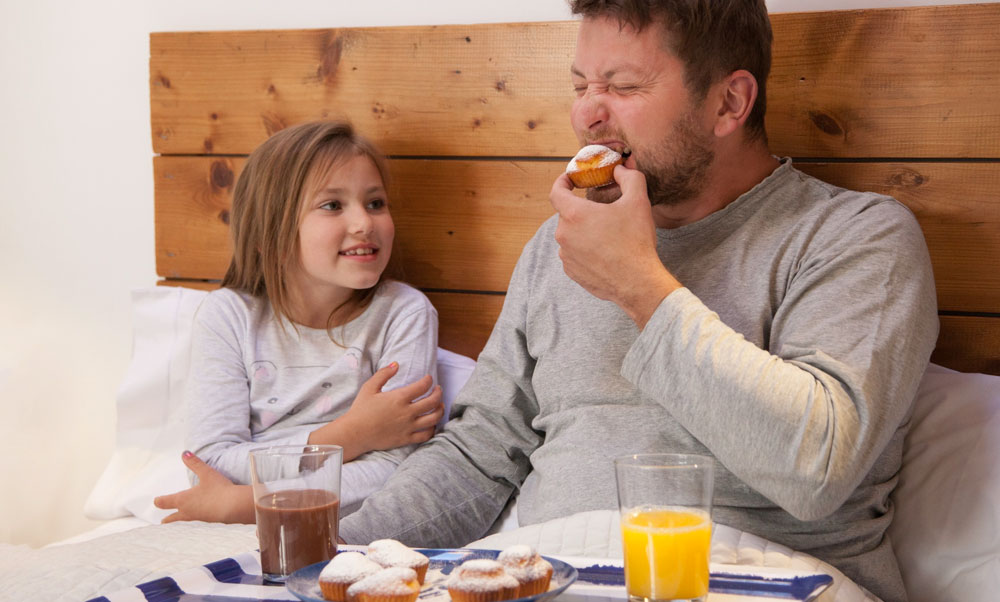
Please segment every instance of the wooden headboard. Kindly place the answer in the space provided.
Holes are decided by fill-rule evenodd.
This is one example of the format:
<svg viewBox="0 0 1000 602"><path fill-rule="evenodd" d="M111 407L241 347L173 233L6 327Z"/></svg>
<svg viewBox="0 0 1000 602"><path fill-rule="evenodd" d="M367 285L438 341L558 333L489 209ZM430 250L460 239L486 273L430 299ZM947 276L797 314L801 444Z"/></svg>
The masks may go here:
<svg viewBox="0 0 1000 602"><path fill-rule="evenodd" d="M510 273L524 243L552 212L546 196L553 180L578 147L567 117L573 96L569 79L577 22L151 34L150 79L156 210L156 265L162 284L215 288L230 255L227 227L231 192L246 155L271 134L293 123L322 118L347 118L391 156L393 213L398 231L395 253L402 259L406 280L425 291L439 310L442 346L476 357L499 312ZM941 331L933 361L963 371L1000 373L1000 36L999 4L772 14L775 41L768 95L767 129L774 153L793 157L801 169L840 186L891 194L913 209L924 231L936 275Z"/></svg>

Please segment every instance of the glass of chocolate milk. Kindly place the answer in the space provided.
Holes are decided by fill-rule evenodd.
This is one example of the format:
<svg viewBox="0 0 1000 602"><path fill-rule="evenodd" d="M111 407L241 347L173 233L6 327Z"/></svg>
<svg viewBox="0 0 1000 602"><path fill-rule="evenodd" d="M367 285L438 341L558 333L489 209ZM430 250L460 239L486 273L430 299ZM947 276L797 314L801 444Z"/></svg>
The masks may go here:
<svg viewBox="0 0 1000 602"><path fill-rule="evenodd" d="M334 445L285 445L257 449L250 451L251 473L263 578L269 581L283 582L294 571L318 562L330 560L336 553L338 536L342 453L342 448Z"/></svg>

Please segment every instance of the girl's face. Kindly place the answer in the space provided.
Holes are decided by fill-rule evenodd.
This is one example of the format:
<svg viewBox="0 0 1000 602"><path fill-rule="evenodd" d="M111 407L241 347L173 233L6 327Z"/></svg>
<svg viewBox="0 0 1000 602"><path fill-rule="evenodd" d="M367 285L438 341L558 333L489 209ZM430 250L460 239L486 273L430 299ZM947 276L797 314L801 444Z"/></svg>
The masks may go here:
<svg viewBox="0 0 1000 602"><path fill-rule="evenodd" d="M382 179L373 161L365 155L358 155L337 163L324 175L320 175L315 193L303 200L299 221L298 238L298 261L293 264L286 275L289 286L295 288L305 302L315 307L324 305L326 310L349 299L353 290L369 288L377 283L388 262L394 237L394 228Z"/></svg>

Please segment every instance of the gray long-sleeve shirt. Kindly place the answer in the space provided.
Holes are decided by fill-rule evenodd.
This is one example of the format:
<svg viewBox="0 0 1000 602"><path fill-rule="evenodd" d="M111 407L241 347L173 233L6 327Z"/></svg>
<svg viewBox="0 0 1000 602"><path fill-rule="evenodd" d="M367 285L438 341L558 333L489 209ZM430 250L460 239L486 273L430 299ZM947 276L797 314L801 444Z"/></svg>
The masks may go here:
<svg viewBox="0 0 1000 602"><path fill-rule="evenodd" d="M359 513L342 521L342 534L350 543L391 536L418 545L461 545L483 534L516 488L520 524L530 524L581 511L617 507L612 458L629 453L658 451L708 453L717 458L714 519L825 559L885 600L906 599L886 531L892 515L889 495L895 485L911 402L937 336L935 289L926 245L913 214L892 198L840 189L796 171L787 159L767 179L723 209L685 227L657 230L657 250L666 267L686 286L666 297L641 333L618 306L594 297L564 275L554 239L555 217L545 223L524 250L513 275L503 311L471 379L455 401L458 414L441 434L406 460L383 490L368 500Z"/></svg>

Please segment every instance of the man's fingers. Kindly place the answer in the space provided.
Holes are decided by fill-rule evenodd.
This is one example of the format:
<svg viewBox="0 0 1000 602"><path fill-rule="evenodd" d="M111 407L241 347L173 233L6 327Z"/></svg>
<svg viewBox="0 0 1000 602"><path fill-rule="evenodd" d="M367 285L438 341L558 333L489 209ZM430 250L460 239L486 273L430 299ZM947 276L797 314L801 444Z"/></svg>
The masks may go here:
<svg viewBox="0 0 1000 602"><path fill-rule="evenodd" d="M575 203L578 203L584 200L573 193L573 185L566 174L564 173L554 182L550 192L549 200L555 211L561 213Z"/></svg>
<svg viewBox="0 0 1000 602"><path fill-rule="evenodd" d="M630 169L622 165L617 165L614 169L613 175L622 192L622 198L632 198L636 196L647 198L646 182L644 173L636 169Z"/></svg>

